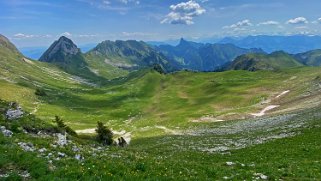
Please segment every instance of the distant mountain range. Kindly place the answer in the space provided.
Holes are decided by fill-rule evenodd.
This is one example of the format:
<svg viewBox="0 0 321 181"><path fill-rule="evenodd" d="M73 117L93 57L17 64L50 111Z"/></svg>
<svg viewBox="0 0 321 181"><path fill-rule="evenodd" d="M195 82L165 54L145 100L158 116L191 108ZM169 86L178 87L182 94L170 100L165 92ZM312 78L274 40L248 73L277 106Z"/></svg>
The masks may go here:
<svg viewBox="0 0 321 181"><path fill-rule="evenodd" d="M232 44L209 44L197 43L181 39L179 44L177 46L165 45L160 45L155 48L164 54L167 58L177 62L180 66L181 69L188 69L198 71L213 71L234 60L237 56L249 53L254 53L256 52L263 53L263 50L259 49L254 49L256 48L250 49L240 48Z"/></svg>
<svg viewBox="0 0 321 181"><path fill-rule="evenodd" d="M149 68L157 66L158 70L163 70L166 72L172 72L187 69L195 71L235 70L247 70L251 71L262 70L275 70L305 66L321 66L321 50L314 50L296 54L290 54L283 51L279 51L268 54L260 49L251 49L241 48L231 44L206 44L193 42L182 39L177 46L168 45L152 46L144 42L132 40L126 41L103 41L86 53L82 53L78 47L71 40L66 37L61 37L50 46L41 57L40 61L56 65L66 72L75 75L92 80L110 79L123 76L134 70ZM15 46L4 36L0 36L0 56L8 58L8 61L15 59L24 60L23 56Z"/></svg>
<svg viewBox="0 0 321 181"><path fill-rule="evenodd" d="M47 51L43 54L39 60L56 64L63 68L71 74L77 67L93 69L102 72L102 66L107 69L111 66L117 69L121 69L130 71L140 69L146 67L151 67L157 65L166 72L171 72L186 69L197 71L213 71L234 60L237 56L249 53L263 53L263 51L259 49L244 49L231 44L205 44L188 41L181 39L179 44L175 46L168 45L152 46L142 41L137 41L133 40L123 41L119 40L115 41L104 41L100 43L94 48L87 53L83 54L71 40L65 37L61 37L58 41L54 42Z"/></svg>
<svg viewBox="0 0 321 181"><path fill-rule="evenodd" d="M219 43L230 43L243 48L260 48L269 53L276 51L284 51L293 54L300 53L308 51L317 49L321 49L321 36L298 35L288 36L275 36L262 35L258 36L250 36L242 38L236 38L230 37L222 39Z"/></svg>

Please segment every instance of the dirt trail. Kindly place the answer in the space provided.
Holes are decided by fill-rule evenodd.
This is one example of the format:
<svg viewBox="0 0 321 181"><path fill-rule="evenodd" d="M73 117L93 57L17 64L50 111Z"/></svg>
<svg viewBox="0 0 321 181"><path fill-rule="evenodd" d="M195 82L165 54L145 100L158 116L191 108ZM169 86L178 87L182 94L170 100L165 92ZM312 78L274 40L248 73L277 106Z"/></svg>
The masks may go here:
<svg viewBox="0 0 321 181"><path fill-rule="evenodd" d="M262 112L256 113L255 113L250 114L256 117L259 117L264 116L266 112L275 108L279 107L279 105L271 105L266 107L262 110L260 111Z"/></svg>
<svg viewBox="0 0 321 181"><path fill-rule="evenodd" d="M266 112L276 108L280 106L281 105L270 105L266 107L258 113L254 113L250 114L253 115L255 117L259 117L264 116ZM287 91L284 91L275 97L275 99L277 99L285 95L291 91L289 90L285 90Z"/></svg>
<svg viewBox="0 0 321 181"><path fill-rule="evenodd" d="M284 95L290 92L290 90L287 90L285 91L280 94L275 97L278 98L279 98Z"/></svg>
<svg viewBox="0 0 321 181"><path fill-rule="evenodd" d="M170 129L164 126L155 126L155 128L161 129L165 131L167 133L169 133L174 135L178 135L182 134L178 131Z"/></svg>

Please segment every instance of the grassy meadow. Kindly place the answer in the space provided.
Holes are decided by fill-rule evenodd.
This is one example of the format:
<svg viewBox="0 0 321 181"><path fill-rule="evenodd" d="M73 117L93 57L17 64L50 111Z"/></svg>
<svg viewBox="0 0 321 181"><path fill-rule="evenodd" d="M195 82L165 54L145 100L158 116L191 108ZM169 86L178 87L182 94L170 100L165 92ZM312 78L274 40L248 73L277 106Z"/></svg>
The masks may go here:
<svg viewBox="0 0 321 181"><path fill-rule="evenodd" d="M17 120L9 121L0 116L0 125L13 131L13 137L5 137L0 134L0 176L6 174L1 180L213 180L304 180L317 179L321 177L320 137L321 129L320 101L321 69L316 67L303 67L273 71L231 71L206 73L183 71L164 75L150 69L131 72L125 77L108 77L108 73L104 73L103 81L94 82L71 75L52 65L25 59L18 56L1 59L0 74L0 99L5 101L0 103L2 112L10 101L17 101L28 114ZM55 115L59 116L74 130L94 129L100 120L113 130L130 134L131 143L125 148L115 146L104 147L94 140L95 134L81 134L77 137L68 136L69 144L63 147L55 146L56 136L46 133L57 129L53 122ZM254 117L252 113L257 113L269 105L279 105L275 109L268 111L266 116ZM19 145L21 143L32 143L33 151L23 151ZM41 96L35 94L37 89L43 90L47 95ZM25 129L34 130L32 134L23 133ZM78 153L84 159L75 159ZM119 76L127 74L126 72L119 72Z"/></svg>

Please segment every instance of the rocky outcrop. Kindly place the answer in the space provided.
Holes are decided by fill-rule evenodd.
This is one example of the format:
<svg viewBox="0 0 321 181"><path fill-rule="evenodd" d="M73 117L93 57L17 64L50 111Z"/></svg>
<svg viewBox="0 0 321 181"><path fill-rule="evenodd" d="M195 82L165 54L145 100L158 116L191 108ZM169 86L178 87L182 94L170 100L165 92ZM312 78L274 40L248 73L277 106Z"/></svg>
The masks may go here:
<svg viewBox="0 0 321 181"><path fill-rule="evenodd" d="M33 144L32 143L28 143L20 142L18 144L24 151L28 151L33 152L35 151L35 148Z"/></svg>
<svg viewBox="0 0 321 181"><path fill-rule="evenodd" d="M65 135L59 133L58 135L57 133L57 138L58 138L56 143L60 146L64 146L68 144L67 138L65 133Z"/></svg>
<svg viewBox="0 0 321 181"><path fill-rule="evenodd" d="M6 118L10 120L19 118L23 116L24 112L23 113L22 109L18 109L14 110L11 109L7 111L6 114Z"/></svg>
<svg viewBox="0 0 321 181"><path fill-rule="evenodd" d="M16 103L13 102L9 104L10 109L6 111L5 115L6 119L10 120L17 119L23 116L24 114L24 113L21 107Z"/></svg>
<svg viewBox="0 0 321 181"><path fill-rule="evenodd" d="M6 127L2 126L1 125L0 129L2 133L5 137L12 137L13 133L12 131L6 129Z"/></svg>
<svg viewBox="0 0 321 181"><path fill-rule="evenodd" d="M126 141L123 137L119 137L121 138L118 138L118 145L122 147L124 147L128 145Z"/></svg>

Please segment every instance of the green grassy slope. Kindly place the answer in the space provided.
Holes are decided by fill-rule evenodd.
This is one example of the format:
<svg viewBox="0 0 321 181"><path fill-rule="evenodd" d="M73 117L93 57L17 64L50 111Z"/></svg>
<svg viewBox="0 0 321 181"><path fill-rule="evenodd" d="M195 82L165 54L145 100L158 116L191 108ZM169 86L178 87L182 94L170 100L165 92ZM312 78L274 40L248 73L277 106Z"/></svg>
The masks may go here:
<svg viewBox="0 0 321 181"><path fill-rule="evenodd" d="M85 55L85 59L87 63L90 70L95 73L99 76L101 76L110 80L115 78L122 77L126 76L129 72L129 71L118 67L111 64L106 63L105 59L107 59L103 56L95 55L89 53ZM110 60L113 60L117 62L117 57L115 60L114 58Z"/></svg>
<svg viewBox="0 0 321 181"><path fill-rule="evenodd" d="M302 63L309 66L321 66L321 50L312 50L307 52L294 55L295 58Z"/></svg>
<svg viewBox="0 0 321 181"><path fill-rule="evenodd" d="M13 137L9 138L0 134L0 168L1 174L8 174L7 180L21 180L21 174L29 173L27 179L36 180L51 180L55 179L64 180L227 180L252 180L265 178L269 180L315 180L321 177L320 149L321 141L321 135L320 108L304 113L300 113L297 118L290 118L289 122L295 122L291 128L291 123L281 126L276 123L267 134L260 129L267 129L258 125L248 129L252 132L243 135L245 130L239 133L220 133L214 137L216 132L199 135L171 136L154 137L134 140L131 145L125 148L115 147L98 147L93 140L81 138L69 137L70 143L64 147L54 147L56 137L48 135L42 136L21 132L22 128L31 124L45 133L44 128L55 128L32 116L27 116L18 120L7 122L0 116L0 124L14 131ZM197 150L209 146L214 146L218 144L218 139L226 143L230 142L240 148L218 152L212 152ZM24 151L19 147L18 142L33 143L34 152ZM286 138L281 138L267 142L269 137L279 135L277 133L293 135ZM259 140L260 144L248 145L242 149L243 139L253 143ZM79 161L74 158L75 154L80 154L84 157L84 161ZM231 123L223 123L220 129L228 128ZM233 123L233 127L243 125L242 121ZM56 159L59 152L67 155ZM80 149L79 151L71 151L74 146ZM0 101L0 108L7 105ZM42 152L38 151L43 148L47 149ZM280 123L286 120L278 119ZM250 130L257 127L256 131ZM200 142L204 142L201 148ZM267 139L261 143L263 138ZM305 123L300 125L297 123Z"/></svg>
<svg viewBox="0 0 321 181"><path fill-rule="evenodd" d="M285 52L279 51L280 52L276 52L266 55L268 54L249 54L240 56L234 60L230 66L227 68L230 70L248 70L252 71L261 70L278 70L302 66L304 66L291 56Z"/></svg>
<svg viewBox="0 0 321 181"><path fill-rule="evenodd" d="M199 120L206 116L212 117L218 120L230 120L251 117L251 113L259 112L267 104L261 104L263 100L273 99L272 103L283 105L277 111L289 111L303 108L307 105L303 102L310 100L316 103L319 99L316 93L318 89L313 87L318 83L321 72L319 68L299 68L284 70L278 72L262 71L253 72L245 71L230 71L214 73L204 73L180 72L166 75L162 75L154 71L148 70L133 72L126 77L115 79L102 87L92 87L77 83L74 79L70 79L70 75L62 72L50 65L38 62L26 62L14 59L8 65L12 70L5 75L9 80L2 80L0 88L6 93L0 95L1 99L18 101L29 111L46 120L52 120L55 114L61 116L75 129L93 128L97 121L101 121L116 129L123 129L131 131L139 137L144 134L161 135L167 132L154 126L165 126L170 129L182 129L201 126L205 123L192 123L193 120ZM34 92L38 84L45 89L48 95L44 97L35 96ZM292 90L289 94L278 100L273 100L275 96L286 90ZM304 96L309 90L312 95ZM139 129L152 126L144 131ZM16 83L10 82L12 78ZM21 72L22 68L26 71ZM26 77L26 80L20 76Z"/></svg>
<svg viewBox="0 0 321 181"><path fill-rule="evenodd" d="M320 83L321 71L319 67L300 67L275 71L233 71L205 73L181 72L163 75L149 69L132 72L125 77L114 79L99 88L83 80L65 73L52 65L40 62L28 60L20 56L5 50L0 51L1 55L0 88L1 92L0 99L19 102L27 110L45 120L52 120L55 115L61 116L75 129L94 128L97 121L102 121L115 129L124 129L131 132L138 137L145 135L162 135L177 129L181 130L204 125L207 121L241 119L254 117L250 114L259 112L267 106L272 104L281 106L268 113L278 113L289 112L317 106L320 101L319 87ZM39 97L34 94L37 88L44 89L48 96ZM275 97L285 91L290 91L279 99ZM274 53L272 57L279 56L284 57L282 53ZM278 61L275 57L272 62Z"/></svg>

